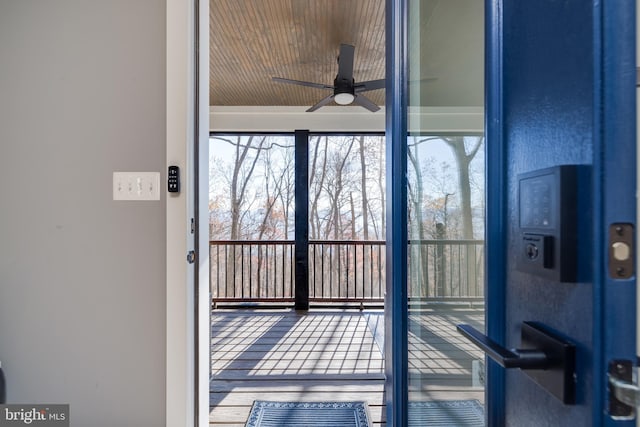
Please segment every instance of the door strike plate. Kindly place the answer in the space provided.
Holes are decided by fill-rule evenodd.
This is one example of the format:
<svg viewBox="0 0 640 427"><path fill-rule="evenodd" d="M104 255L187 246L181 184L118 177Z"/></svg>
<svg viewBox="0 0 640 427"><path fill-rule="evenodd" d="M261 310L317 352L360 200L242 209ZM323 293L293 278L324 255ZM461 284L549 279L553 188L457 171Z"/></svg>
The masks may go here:
<svg viewBox="0 0 640 427"><path fill-rule="evenodd" d="M614 360L609 362L608 367L608 373L609 403L608 412L611 417L616 420L631 420L635 418L636 407L640 405L640 387L637 383L634 372L637 369L630 360Z"/></svg>

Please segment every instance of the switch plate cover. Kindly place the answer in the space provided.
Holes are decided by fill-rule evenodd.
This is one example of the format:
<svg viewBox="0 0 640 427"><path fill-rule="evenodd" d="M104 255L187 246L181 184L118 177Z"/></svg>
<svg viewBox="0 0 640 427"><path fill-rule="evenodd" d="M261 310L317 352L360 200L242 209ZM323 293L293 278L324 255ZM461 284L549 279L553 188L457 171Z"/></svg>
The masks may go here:
<svg viewBox="0 0 640 427"><path fill-rule="evenodd" d="M130 201L138 200L141 201L147 201L160 200L160 172L113 172L113 200Z"/></svg>

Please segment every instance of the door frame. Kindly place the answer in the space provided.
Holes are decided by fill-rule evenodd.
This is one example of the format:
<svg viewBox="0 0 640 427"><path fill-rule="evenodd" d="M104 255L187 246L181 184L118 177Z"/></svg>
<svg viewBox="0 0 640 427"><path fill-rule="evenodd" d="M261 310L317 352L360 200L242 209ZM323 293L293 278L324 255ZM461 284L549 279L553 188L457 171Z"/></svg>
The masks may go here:
<svg viewBox="0 0 640 427"><path fill-rule="evenodd" d="M594 179L593 195L602 195L594 206L594 284L594 401L592 411L595 425L611 426L636 425L635 421L615 421L606 413L609 402L607 368L609 361L617 359L627 359L636 363L637 264L633 276L628 279L617 279L610 276L608 271L609 255L609 227L615 223L629 223L634 225L637 234L636 194L628 195L628 187L620 182L637 184L636 161L637 142L636 135L636 1L620 2L595 2L594 13L595 44L594 99L596 115L594 129L594 175L601 179Z"/></svg>
<svg viewBox="0 0 640 427"><path fill-rule="evenodd" d="M386 120L385 124L387 169L386 174L387 203L386 256L385 335L385 394L387 426L405 426L408 422L408 304L407 281L408 269L407 178L407 152L408 118L411 114L408 108L408 70L407 65L408 47L408 25L409 13L407 0L386 0ZM432 107L432 111L439 110L446 115L454 112L455 116L448 125L441 124L442 114L430 118L430 112L418 112L419 118L412 116L412 120L427 123L434 132L448 132L452 122L460 127L452 130L459 131L463 129L477 131L482 129L485 115L484 108L470 107ZM496 155L488 153L485 149L485 156ZM492 306L501 307L497 301Z"/></svg>
<svg viewBox="0 0 640 427"><path fill-rule="evenodd" d="M507 214L506 210L508 195L506 189L506 167L491 167L487 165L506 165L506 142L504 137L502 120L488 120L487 117L503 117L502 104L500 100L503 94L502 85L503 80L502 35L502 2L487 0L485 4L485 139L492 142L485 145L485 195L486 199L485 218L485 315L486 335L504 347L506 339L505 327L506 319L505 301L506 285L506 271L504 261L507 255L506 239L498 237L493 239L490 235L491 230L507 230ZM486 375L485 398L485 410L487 425L500 426L504 424L505 402L505 370L485 356ZM489 55L489 51L500 54Z"/></svg>
<svg viewBox="0 0 640 427"><path fill-rule="evenodd" d="M385 99L386 121L386 216L386 263L385 326L385 391L386 419L388 427L408 425L408 308L407 284L408 266L407 178L407 117L408 113L407 86L408 66L407 68L408 13L407 0L386 0L386 95Z"/></svg>
<svg viewBox="0 0 640 427"><path fill-rule="evenodd" d="M209 117L208 95L209 65L209 2L200 0L166 0L166 166L176 165L181 168L182 192L168 194L166 202L166 245L167 249L166 288L166 425L208 426L209 401L208 397L209 348L197 344L209 342L209 299L208 256L199 256L196 264L187 264L186 255L191 249L201 254L208 254L208 241L206 233L199 233L197 242L191 231L191 218L197 218L196 208L201 218L207 218L206 207L196 207L197 198L207 197L207 174L196 174L197 170L206 170L208 145Z"/></svg>

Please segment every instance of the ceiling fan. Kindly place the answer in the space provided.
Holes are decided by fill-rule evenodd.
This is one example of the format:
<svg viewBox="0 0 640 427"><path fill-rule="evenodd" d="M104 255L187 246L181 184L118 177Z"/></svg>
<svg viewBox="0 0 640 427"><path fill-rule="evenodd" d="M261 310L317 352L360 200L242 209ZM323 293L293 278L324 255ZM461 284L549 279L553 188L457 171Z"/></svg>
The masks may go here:
<svg viewBox="0 0 640 427"><path fill-rule="evenodd" d="M323 84L289 79L278 77L273 77L272 80L278 82L305 86L323 89L329 89L334 90L332 94L327 96L305 111L310 112L315 111L321 107L326 105L332 101L340 105L348 105L352 103L358 104L372 112L378 111L381 108L362 94L362 92L385 88L385 79L373 80L355 83L353 76L354 53L355 47L348 44L341 44L338 59L338 72L332 85Z"/></svg>

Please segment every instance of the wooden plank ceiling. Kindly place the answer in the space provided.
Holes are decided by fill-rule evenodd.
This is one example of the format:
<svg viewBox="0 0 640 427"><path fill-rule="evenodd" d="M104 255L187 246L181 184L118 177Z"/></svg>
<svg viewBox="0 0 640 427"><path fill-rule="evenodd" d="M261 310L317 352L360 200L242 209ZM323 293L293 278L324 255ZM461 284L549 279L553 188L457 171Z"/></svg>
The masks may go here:
<svg viewBox="0 0 640 427"><path fill-rule="evenodd" d="M355 45L354 77L356 82L385 78L385 35L384 0L210 0L210 105L221 106L311 106L332 92L327 90L273 82L271 77L281 77L332 85L337 71L337 57L340 43ZM366 96L379 105L384 105L384 89L367 92Z"/></svg>

